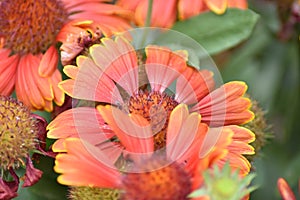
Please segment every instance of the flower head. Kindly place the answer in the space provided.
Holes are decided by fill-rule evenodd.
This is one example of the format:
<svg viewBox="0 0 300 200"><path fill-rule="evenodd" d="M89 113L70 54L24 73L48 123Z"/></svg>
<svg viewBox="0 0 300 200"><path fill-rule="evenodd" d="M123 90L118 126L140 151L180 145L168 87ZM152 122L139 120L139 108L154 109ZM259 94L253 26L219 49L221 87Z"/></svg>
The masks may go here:
<svg viewBox="0 0 300 200"><path fill-rule="evenodd" d="M31 114L27 107L26 107L21 103L9 97L0 96L0 153L0 168L2 169L17 168L24 163L23 159L27 156L29 152L36 148L35 147L37 142L36 140L38 133L36 122L37 123L35 119L31 117Z"/></svg>
<svg viewBox="0 0 300 200"><path fill-rule="evenodd" d="M222 135L218 140L217 144L213 145L213 149L205 156L201 158L198 157L210 147L209 140L203 139L208 135L214 135L208 131L207 125L200 123L201 119L200 115L196 113L189 114L186 105L180 104L172 111L168 127L166 148L162 151L153 151L154 142L152 138L139 137L143 130L143 137L152 132L145 123L139 120L135 122L142 126L134 128L129 118L123 118L123 121L131 131L130 135L117 128L113 122L107 121L110 126L115 132L119 139L119 143L111 142L103 142L102 144L94 145L78 138L68 138L63 141L65 147L64 152L57 155L56 160L55 171L61 174L58 179L60 183L73 186L85 186L116 189L120 190L121 199L177 199L187 199L188 194L201 185L203 181L202 172L206 169L210 168L213 164L224 165L223 156L229 152L233 154L237 153L230 145L234 146L234 142L233 138L229 136L227 131L222 131ZM240 162L239 167L243 161L237 161L240 156L233 157L235 161L231 162L233 167ZM251 152L251 147L245 142L244 147L248 146L246 151ZM103 111L102 115L112 115ZM74 165L79 162L82 164ZM107 119L111 117L106 116Z"/></svg>
<svg viewBox="0 0 300 200"><path fill-rule="evenodd" d="M46 126L43 121L39 121L41 117L37 117L30 113L30 110L22 103L10 97L0 95L0 169L1 173L0 186L0 195L1 199L10 199L17 196L17 191L19 184L19 178L15 171L21 167L25 167L26 171L23 178L24 182L23 187L27 187L36 183L42 177L42 171L33 167L31 155L35 152L41 150L40 143L41 134L45 134L45 130Z"/></svg>
<svg viewBox="0 0 300 200"><path fill-rule="evenodd" d="M116 6L92 0L87 1L51 0L40 0L36 1L30 0L26 1L14 0L11 1L5 0L0 2L0 53L1 61L0 69L1 73L0 78L0 94L6 95L10 95L15 88L17 97L32 109L38 109L52 111L54 102L58 105L62 104L64 100L64 95L57 85L62 79L59 70L57 69L59 56L56 47L57 42L66 42L68 38L88 30L78 26L78 24L92 24L95 29L97 28L107 34L113 31L123 30L130 27L125 18L130 15L127 11ZM119 17L118 14L126 17Z"/></svg>
<svg viewBox="0 0 300 200"><path fill-rule="evenodd" d="M60 83L60 87L73 98L96 102L90 107L76 107L60 114L48 126L48 137L58 139L53 146L53 150L59 153L56 158L55 171L62 174L58 179L60 183L73 186L88 186L121 190L121 198L133 198L143 188L135 190L126 186L126 179L131 185L135 179L152 179L154 187L166 180L165 185L171 185L175 188L172 194L185 196L203 183L202 172L215 164L222 166L228 161L232 169L240 169L239 174L244 177L249 171L251 165L243 155L254 154L254 148L248 144L256 138L251 131L238 125L246 123L253 119L253 114L249 109L252 102L244 96L247 87L245 83L236 81L225 84L216 89L212 72L208 70L197 70L187 64L188 56L187 52L183 50L173 51L168 48L155 45L148 45L143 49L136 51L130 41L121 35L114 39L102 38L101 43L91 46L89 50L89 56L79 56L76 60L78 66L68 65L64 67L64 71L70 78ZM192 185L190 187L177 189L180 184ZM162 193L156 193L161 197L168 194L162 189ZM183 173L188 179L184 181L180 178ZM149 195L152 189L142 191ZM176 88L173 92L170 87L172 83ZM75 166L80 159L83 164ZM144 171L149 168L152 173ZM160 176L168 177L160 180ZM164 163L159 157L163 156ZM104 172L107 176L103 177Z"/></svg>

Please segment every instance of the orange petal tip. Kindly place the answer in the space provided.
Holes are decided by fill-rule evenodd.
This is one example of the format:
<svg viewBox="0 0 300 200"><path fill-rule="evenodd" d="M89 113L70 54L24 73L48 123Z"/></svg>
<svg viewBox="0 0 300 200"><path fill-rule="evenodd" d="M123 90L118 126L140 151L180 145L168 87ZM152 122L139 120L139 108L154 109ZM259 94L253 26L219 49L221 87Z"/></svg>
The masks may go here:
<svg viewBox="0 0 300 200"><path fill-rule="evenodd" d="M206 4L210 10L211 10L215 13L221 15L219 14L223 14L226 10L227 6L227 0L205 0Z"/></svg>

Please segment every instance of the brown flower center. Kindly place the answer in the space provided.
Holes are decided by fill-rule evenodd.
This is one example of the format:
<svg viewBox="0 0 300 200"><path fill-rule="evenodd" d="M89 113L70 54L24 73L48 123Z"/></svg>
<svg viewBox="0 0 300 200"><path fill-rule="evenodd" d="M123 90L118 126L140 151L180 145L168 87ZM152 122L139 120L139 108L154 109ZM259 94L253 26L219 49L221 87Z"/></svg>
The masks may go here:
<svg viewBox="0 0 300 200"><path fill-rule="evenodd" d="M59 0L4 0L0 2L0 37L4 38L4 48L11 49L14 54L26 54L30 53L34 54L43 53L48 49L50 45L54 44L58 33L68 18L68 14Z"/></svg>
<svg viewBox="0 0 300 200"><path fill-rule="evenodd" d="M123 188L124 192L120 199L124 200L183 200L188 199L187 196L191 191L191 179L189 175L178 163L174 162L170 165L166 165L167 161L163 157L159 158L155 157L148 161L141 163L141 166L137 166L137 170L141 170L141 173L130 173L125 175L122 181Z"/></svg>
<svg viewBox="0 0 300 200"><path fill-rule="evenodd" d="M130 113L139 114L145 118L151 123L151 127L154 135L155 147L156 150L165 147L167 127L170 114L172 111L178 104L173 98L168 95L164 93L162 94L158 92L150 92L146 91L140 91L135 95L131 97L128 104Z"/></svg>
<svg viewBox="0 0 300 200"><path fill-rule="evenodd" d="M0 96L0 168L5 170L11 167L16 168L23 164L24 164L24 159L29 153L29 151L34 149L36 144L35 138L37 138L37 125L35 119L30 116L30 110L21 103L9 97Z"/></svg>

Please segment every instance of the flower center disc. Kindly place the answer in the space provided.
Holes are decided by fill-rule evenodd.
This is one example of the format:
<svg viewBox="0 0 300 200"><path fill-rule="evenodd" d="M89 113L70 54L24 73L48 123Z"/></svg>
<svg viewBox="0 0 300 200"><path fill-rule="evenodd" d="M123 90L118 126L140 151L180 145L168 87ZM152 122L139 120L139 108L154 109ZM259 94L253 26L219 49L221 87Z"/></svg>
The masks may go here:
<svg viewBox="0 0 300 200"><path fill-rule="evenodd" d="M36 122L30 115L30 110L21 103L9 97L0 96L0 169L7 169L11 167L16 168L23 164L22 159L26 157L30 150L34 150L36 143L35 139L37 136L37 131Z"/></svg>
<svg viewBox="0 0 300 200"><path fill-rule="evenodd" d="M67 19L68 15L61 2L57 0L4 0L0 2L0 37L4 38L4 48L10 49L15 54L26 54L30 53L34 54L43 53L48 49L50 45L54 44L56 40L55 40L58 33Z"/></svg>
<svg viewBox="0 0 300 200"><path fill-rule="evenodd" d="M168 161L163 157L154 157L147 161L141 163L137 166L137 169L141 170L141 173L131 173L124 175L122 182L124 192L120 199L124 200L164 200L186 200L188 195L191 191L191 179L189 175L178 163L174 162L170 165L164 166Z"/></svg>
<svg viewBox="0 0 300 200"><path fill-rule="evenodd" d="M131 97L128 104L130 113L138 114L142 116L150 122L152 130L154 137L155 146L155 150L165 147L166 139L166 134L169 117L172 110L179 104L173 98L168 95L164 93L162 94L158 92L150 92L146 91L139 91L136 95Z"/></svg>

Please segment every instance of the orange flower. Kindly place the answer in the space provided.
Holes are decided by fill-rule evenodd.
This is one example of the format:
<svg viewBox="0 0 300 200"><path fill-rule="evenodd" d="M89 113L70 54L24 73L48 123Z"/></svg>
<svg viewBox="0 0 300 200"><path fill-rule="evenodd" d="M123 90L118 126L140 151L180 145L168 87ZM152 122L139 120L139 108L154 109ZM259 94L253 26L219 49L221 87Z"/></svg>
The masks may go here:
<svg viewBox="0 0 300 200"><path fill-rule="evenodd" d="M237 160L243 161L239 158L241 151L229 146L234 144L237 139L228 134L230 129L222 130L219 137L210 141L214 137L214 133L209 132L207 124L201 123L201 116L195 112L190 114L186 105L180 104L171 112L166 139L166 148L160 151L153 152L154 142L152 135L153 134L146 120L135 115L126 115L120 110L111 106L99 106L97 107L104 119L118 137L121 147L115 143L109 142L96 145L77 138L69 138L64 141L65 153L61 153L57 155L54 168L56 172L61 173L57 180L62 184L74 186L87 186L118 189L122 191L122 199L144 199L144 197L155 199L186 199L188 194L202 184L202 172L217 163L222 167L224 164L221 158L231 152L236 159L228 160L234 166ZM250 131L241 131L239 142L241 145L244 153L253 153L253 148L247 144L249 140L253 140L254 136ZM116 160L120 161L120 155L122 155L123 165L117 164ZM112 151L117 149L122 150L113 155ZM66 124L73 119L66 119ZM133 167L127 167L126 162ZM117 119L112 116L116 113ZM199 155L204 155L200 159Z"/></svg>
<svg viewBox="0 0 300 200"><path fill-rule="evenodd" d="M6 95L10 95L15 87L17 97L32 109L44 109L51 112L53 106L52 101L61 106L64 100L64 95L57 85L62 79L59 70L57 69L59 56L55 46L58 41L63 42L67 41L69 34L78 34L84 30L76 25L79 23L91 24L93 19L99 28L105 32L123 30L130 26L120 15L128 16L130 13L116 6L109 4L104 4L108 1L80 0L37 0L39 1L31 0L26 1L14 0L5 0L0 2L0 55L1 59L0 64L0 94Z"/></svg>
<svg viewBox="0 0 300 200"><path fill-rule="evenodd" d="M202 121L214 127L226 125L238 125L246 123L252 120L254 116L249 109L251 105L251 101L244 96L248 86L244 82L234 81L227 83L216 89L214 87L213 72L206 70L198 70L186 64L188 56L186 51L180 50L174 52L165 47L149 45L145 48L146 59L139 67L137 53L131 43L122 37L116 37L115 40L107 38L102 39L100 45L95 45L90 48L90 57L80 56L77 59L78 66L68 65L64 67L64 72L71 78L60 83L60 87L69 95L75 98L108 103L121 106L129 112L139 114L150 120L151 117L149 111L155 108L152 106L158 106L153 112L163 109L168 116L174 107L180 103L184 103L190 105L190 110L201 113ZM139 78L139 71L145 67L146 75L145 80ZM174 81L176 88L173 92L168 89ZM149 85L151 89L148 88L140 90L143 85ZM114 83L118 83L119 87ZM122 86L122 90L118 89ZM139 108L143 105L143 109Z"/></svg>
<svg viewBox="0 0 300 200"><path fill-rule="evenodd" d="M218 14L223 14L226 10L227 7L246 9L247 7L247 0L178 0L180 1L173 0L168 0L162 1L154 0L153 3L151 21L151 26L169 28L176 22L178 16L180 20L184 20L199 14L210 10ZM138 26L144 26L147 17L148 5L148 0L118 0L116 4L135 12L134 18L135 22Z"/></svg>
<svg viewBox="0 0 300 200"><path fill-rule="evenodd" d="M152 147L155 151L165 148L170 114L178 104L184 103L189 105L189 111L201 113L201 122L211 126L210 132L216 137L207 139L214 145L218 143L220 137L222 148L231 149L229 153L224 152L212 158L223 161L231 160L236 168L243 167L242 174L248 173L250 168L249 161L239 154L255 153L252 149L240 144L252 142L254 137L250 130L237 126L253 119L253 114L249 109L251 101L243 96L247 88L246 84L242 82L230 82L214 90L213 73L207 70L200 70L187 66L187 51L172 51L168 48L150 45L145 48L146 57L144 61L138 60L138 54L128 40L120 36L115 39L103 38L100 45L95 45L90 48L90 57L80 56L76 59L78 66L66 65L64 71L71 79L61 82L60 86L66 93L75 98L99 102L103 104L118 106L122 111L113 110L111 106L108 108L114 111L112 116L105 108L98 107L99 113L94 108L84 107L74 108L61 114L48 125L48 137L58 139L53 146L54 150L60 152L65 151L63 143L66 138L73 137L80 137L94 145L101 143L116 135L120 139L117 133L124 129L130 132L122 122L128 112L135 117L131 120L150 124L148 128L153 132L154 147ZM147 79L140 79L140 70L144 67ZM176 90L172 93L168 88L176 80ZM218 149L204 148L208 151L202 151L202 158L210 151ZM113 128L112 124L118 124L119 129ZM134 145L127 147L134 151Z"/></svg>

